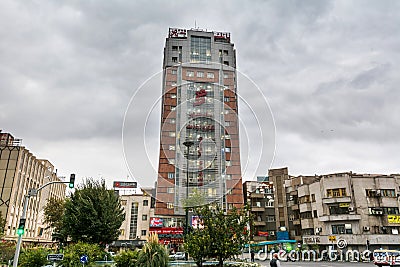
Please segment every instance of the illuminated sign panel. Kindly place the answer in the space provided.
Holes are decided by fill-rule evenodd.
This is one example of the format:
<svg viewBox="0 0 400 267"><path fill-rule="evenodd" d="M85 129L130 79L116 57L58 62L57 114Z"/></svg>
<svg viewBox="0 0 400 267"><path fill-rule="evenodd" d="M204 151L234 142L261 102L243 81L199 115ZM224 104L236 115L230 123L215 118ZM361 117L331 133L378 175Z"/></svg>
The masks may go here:
<svg viewBox="0 0 400 267"><path fill-rule="evenodd" d="M155 217L151 217L150 220L150 227L163 227L163 219L161 218Z"/></svg>
<svg viewBox="0 0 400 267"><path fill-rule="evenodd" d="M114 181L113 186L115 188L137 188L137 182L128 182L118 181Z"/></svg>

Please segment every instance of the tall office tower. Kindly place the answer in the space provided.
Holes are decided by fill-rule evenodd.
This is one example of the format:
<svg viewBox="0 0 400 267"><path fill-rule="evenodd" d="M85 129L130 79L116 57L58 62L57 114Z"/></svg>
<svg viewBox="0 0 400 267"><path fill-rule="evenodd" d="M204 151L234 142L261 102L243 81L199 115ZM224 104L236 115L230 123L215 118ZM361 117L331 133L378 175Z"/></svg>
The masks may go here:
<svg viewBox="0 0 400 267"><path fill-rule="evenodd" d="M183 208L184 200L195 192L208 202L219 206L226 210L243 206L243 196L240 161L238 115L236 67L236 58L234 46L230 41L230 33L220 32L212 32L195 29L190 30L170 28L164 50L163 73L163 89L159 164L156 197L156 210L155 214L164 220L164 226L180 226L185 212Z"/></svg>

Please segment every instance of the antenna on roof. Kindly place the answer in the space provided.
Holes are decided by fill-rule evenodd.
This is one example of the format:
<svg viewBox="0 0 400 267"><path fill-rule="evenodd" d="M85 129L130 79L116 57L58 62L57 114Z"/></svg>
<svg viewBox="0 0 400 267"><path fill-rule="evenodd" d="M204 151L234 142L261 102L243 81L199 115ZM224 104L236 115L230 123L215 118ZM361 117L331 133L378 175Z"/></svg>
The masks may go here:
<svg viewBox="0 0 400 267"><path fill-rule="evenodd" d="M193 28L197 29L197 23L195 19L195 27Z"/></svg>

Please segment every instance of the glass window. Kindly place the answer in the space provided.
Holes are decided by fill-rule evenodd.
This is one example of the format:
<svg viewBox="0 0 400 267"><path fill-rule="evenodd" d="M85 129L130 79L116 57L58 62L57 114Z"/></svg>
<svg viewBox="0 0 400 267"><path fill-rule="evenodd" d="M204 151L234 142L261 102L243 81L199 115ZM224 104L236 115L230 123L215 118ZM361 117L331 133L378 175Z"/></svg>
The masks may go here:
<svg viewBox="0 0 400 267"><path fill-rule="evenodd" d="M189 77L194 77L194 71L186 71L186 76Z"/></svg>
<svg viewBox="0 0 400 267"><path fill-rule="evenodd" d="M172 69L171 72L171 74L176 75L177 74L177 70L176 69Z"/></svg>
<svg viewBox="0 0 400 267"><path fill-rule="evenodd" d="M173 207L173 203L169 203L171 202L167 203L167 209L173 209L174 205Z"/></svg>
<svg viewBox="0 0 400 267"><path fill-rule="evenodd" d="M230 153L231 152L231 148L229 147L225 147L225 152Z"/></svg>
<svg viewBox="0 0 400 267"><path fill-rule="evenodd" d="M332 225L332 234L352 234L351 224L339 224L337 225Z"/></svg>
<svg viewBox="0 0 400 267"><path fill-rule="evenodd" d="M167 189L167 193L172 194L174 193L174 188L172 187L170 187Z"/></svg>
<svg viewBox="0 0 400 267"><path fill-rule="evenodd" d="M231 180L232 178L231 174L226 174L225 176L226 180Z"/></svg>
<svg viewBox="0 0 400 267"><path fill-rule="evenodd" d="M143 200L143 206L148 206L148 200Z"/></svg>
<svg viewBox="0 0 400 267"><path fill-rule="evenodd" d="M232 166L231 163L231 161L226 161L226 166Z"/></svg>
<svg viewBox="0 0 400 267"><path fill-rule="evenodd" d="M169 150L175 150L175 146L173 145L169 145Z"/></svg>
<svg viewBox="0 0 400 267"><path fill-rule="evenodd" d="M334 189L327 189L327 197L340 197L347 196L346 192L346 188L336 188Z"/></svg>
<svg viewBox="0 0 400 267"><path fill-rule="evenodd" d="M230 101L229 97L224 97L224 102L229 102Z"/></svg>
<svg viewBox="0 0 400 267"><path fill-rule="evenodd" d="M177 97L176 94L172 94L169 96L173 99L175 99Z"/></svg>
<svg viewBox="0 0 400 267"><path fill-rule="evenodd" d="M178 60L178 58L176 57L172 57L172 62L177 62Z"/></svg>
<svg viewBox="0 0 400 267"><path fill-rule="evenodd" d="M207 74L207 78L214 78L215 77L214 74L215 73L209 72Z"/></svg>
<svg viewBox="0 0 400 267"><path fill-rule="evenodd" d="M175 178L175 173L171 172L168 173L168 178L171 179Z"/></svg>
<svg viewBox="0 0 400 267"><path fill-rule="evenodd" d="M171 137L175 137L176 135L176 133L174 132L169 132L169 136Z"/></svg>
<svg viewBox="0 0 400 267"><path fill-rule="evenodd" d="M146 236L147 234L147 230L142 230L141 233L142 236Z"/></svg>
<svg viewBox="0 0 400 267"><path fill-rule="evenodd" d="M171 111L174 111L176 108L176 106L171 106Z"/></svg>
<svg viewBox="0 0 400 267"><path fill-rule="evenodd" d="M147 215L142 215L142 219L143 221L147 221Z"/></svg>
<svg viewBox="0 0 400 267"><path fill-rule="evenodd" d="M193 36L191 38L191 49L190 58L191 62L210 62L211 60L211 38L209 37Z"/></svg>
<svg viewBox="0 0 400 267"><path fill-rule="evenodd" d="M204 76L204 72L198 71L197 74L198 79L199 78L203 78Z"/></svg>
<svg viewBox="0 0 400 267"><path fill-rule="evenodd" d="M224 73L223 76L225 79L229 78L229 75L226 73Z"/></svg>

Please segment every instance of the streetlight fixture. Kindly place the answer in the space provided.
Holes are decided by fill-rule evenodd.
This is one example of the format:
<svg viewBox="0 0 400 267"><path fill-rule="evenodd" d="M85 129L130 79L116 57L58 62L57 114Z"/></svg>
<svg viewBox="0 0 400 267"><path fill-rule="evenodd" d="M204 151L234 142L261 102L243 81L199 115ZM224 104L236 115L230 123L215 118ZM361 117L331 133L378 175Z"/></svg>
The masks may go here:
<svg viewBox="0 0 400 267"><path fill-rule="evenodd" d="M192 141L186 140L188 141L183 142L183 145L186 146L187 150L186 155L186 198L188 201L189 193L189 149L193 144L194 146L194 142ZM188 234L189 218L189 208L187 205L185 208L185 235ZM187 253L185 253L186 261L187 259Z"/></svg>

